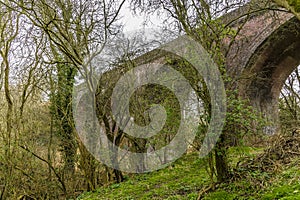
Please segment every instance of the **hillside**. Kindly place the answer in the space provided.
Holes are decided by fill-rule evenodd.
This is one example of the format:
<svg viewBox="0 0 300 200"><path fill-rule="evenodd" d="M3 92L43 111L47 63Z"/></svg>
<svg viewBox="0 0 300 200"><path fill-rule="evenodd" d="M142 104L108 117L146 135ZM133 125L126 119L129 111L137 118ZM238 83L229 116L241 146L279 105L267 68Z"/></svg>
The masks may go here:
<svg viewBox="0 0 300 200"><path fill-rule="evenodd" d="M204 160L199 159L195 153L189 154L178 160L171 166L158 171L146 174L129 176L125 182L104 187L100 187L96 191L83 194L76 199L80 200L113 199L197 199L201 192L201 199L262 199L266 200L277 199L300 199L300 157L297 155L291 157L287 154L282 156L277 152L271 152L275 149L280 149L277 145L286 145L287 140L276 144L276 142L268 148L264 149L247 147L230 149L230 159L234 170L232 172L233 176L228 182L220 184L212 184L205 169ZM272 161L267 156L275 157ZM266 164L268 160L273 163ZM294 147L289 146L291 151ZM289 162L286 164L288 156ZM267 166L261 166L265 163ZM274 155L278 155L277 159ZM282 151L283 154L287 153Z"/></svg>

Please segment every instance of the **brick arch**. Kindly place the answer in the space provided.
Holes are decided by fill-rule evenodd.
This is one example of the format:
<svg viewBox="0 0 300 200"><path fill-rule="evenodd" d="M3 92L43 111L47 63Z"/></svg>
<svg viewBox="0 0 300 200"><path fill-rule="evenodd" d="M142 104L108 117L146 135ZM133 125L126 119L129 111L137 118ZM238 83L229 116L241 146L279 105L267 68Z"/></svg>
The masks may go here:
<svg viewBox="0 0 300 200"><path fill-rule="evenodd" d="M276 131L278 123L278 99L283 85L285 81L292 72L300 63L300 21L295 18L291 18L282 24L269 35L255 50L249 59L242 72L242 76L249 78L240 81L240 88L243 93L243 95L249 98L253 106L258 110L269 120L270 124L266 131L271 134Z"/></svg>
<svg viewBox="0 0 300 200"><path fill-rule="evenodd" d="M232 44L225 39L222 48L226 54L226 65L228 74L239 83L236 85L240 90L240 95L244 97L249 98L253 106L259 111L270 121L270 125L265 132L272 134L276 131L276 125L278 121L278 99L283 83L290 74L300 63L300 33L300 22L289 13L282 11L277 11L263 10L256 12L260 8L250 3L234 11L225 15L220 18L224 24L228 24L232 29L239 30L240 25L242 28ZM157 62L162 63L170 55L167 53L158 49L155 49L135 59L135 64L146 64L152 62ZM251 16L247 15L252 12Z"/></svg>

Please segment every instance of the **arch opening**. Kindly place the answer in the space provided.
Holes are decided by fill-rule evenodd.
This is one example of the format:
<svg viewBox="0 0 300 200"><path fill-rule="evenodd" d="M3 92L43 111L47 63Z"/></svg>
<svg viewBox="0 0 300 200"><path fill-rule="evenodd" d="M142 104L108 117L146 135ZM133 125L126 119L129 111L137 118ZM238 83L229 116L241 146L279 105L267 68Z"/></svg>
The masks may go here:
<svg viewBox="0 0 300 200"><path fill-rule="evenodd" d="M284 84L280 94L279 101L279 116L280 126L283 132L292 133L298 130L299 130L300 124L300 66L298 66L291 74L287 79Z"/></svg>

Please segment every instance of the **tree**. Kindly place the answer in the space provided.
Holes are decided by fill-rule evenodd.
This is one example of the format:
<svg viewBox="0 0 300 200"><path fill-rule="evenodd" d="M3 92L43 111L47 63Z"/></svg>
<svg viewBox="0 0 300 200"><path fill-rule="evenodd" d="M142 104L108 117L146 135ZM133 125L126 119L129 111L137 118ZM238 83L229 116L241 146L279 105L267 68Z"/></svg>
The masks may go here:
<svg viewBox="0 0 300 200"><path fill-rule="evenodd" d="M4 138L5 150L4 155L6 159L10 159L13 153L12 151L13 147L13 141L17 138L13 138L13 132L12 128L13 124L13 102L11 94L9 77L11 68L9 60L9 54L12 48L12 43L17 36L19 29L19 21L20 15L14 17L14 12L8 9L1 7L1 22L0 26L1 36L0 41L1 49L0 54L2 59L1 66L1 78L4 78L1 81L1 89L4 82L5 99L7 104L6 119L6 133ZM0 199L5 198L7 194L9 185L11 184L11 177L13 169L12 165L8 165L8 169L4 178L4 186L2 189Z"/></svg>
<svg viewBox="0 0 300 200"><path fill-rule="evenodd" d="M81 0L77 1L68 0L62 1L54 1L43 0L39 1L13 1L9 4L4 1L0 3L21 13L27 18L37 27L46 34L49 41L52 54L50 57L50 63L57 65L58 86L52 96L54 106L56 120L59 124L62 138L63 138L61 145L65 156L65 167L66 171L74 171L76 148L76 138L74 132L73 119L71 107L71 97L70 93L75 80L74 78L77 72L84 78L91 93L94 93L96 89L96 82L92 76L98 66L94 66L91 62L94 57L102 53L104 47L111 36L115 35L121 30L121 26L117 22L119 17L119 13L125 1L95 1L85 1ZM86 152L81 153L88 156L80 158L86 159L85 164L86 174L94 174L94 168L95 162L91 156ZM88 175L88 188L93 189L95 180L94 175ZM84 147L80 147L80 151L86 151Z"/></svg>
<svg viewBox="0 0 300 200"><path fill-rule="evenodd" d="M247 107L247 102L238 98L237 85L237 80L227 71L226 62L226 57L237 37L242 29L244 24L250 17L252 12L253 13L268 9L268 1L259 2L254 0L250 2L241 0L235 1L196 1L192 0L184 1L177 1L173 0L165 1L136 1L131 1L132 9L136 12L145 12L152 14L158 11L166 13L165 28L175 30L179 32L183 32L191 37L198 42L209 52L221 71L226 88L228 105L228 111L224 129L214 150L214 155L209 155L210 162L215 164L210 166L213 175L216 170L218 182L226 181L229 176L229 169L228 162L226 158L226 150L230 145L230 139L232 136L240 138L243 134L251 129L251 121L253 117L244 116L240 114L241 109L246 109L245 115L250 114L252 109ZM210 113L211 109L209 93L205 87L200 90L196 90L199 97L203 100L207 115L204 119L210 119ZM235 9L238 9L247 4L248 13L244 14L231 21L223 20L224 16ZM230 28L232 24L240 18L243 18L242 23L234 29ZM241 124L242 129L233 128L236 123ZM206 131L207 121L203 125L202 131ZM214 161L210 160L214 157ZM227 42L225 46L225 39Z"/></svg>
<svg viewBox="0 0 300 200"><path fill-rule="evenodd" d="M29 31L29 33L47 43L40 46L36 45L41 49L47 48L43 55L39 54L32 56L34 63L29 62L33 68L28 71L28 81L21 75L24 88L20 110L26 110L26 100L30 99L29 96L35 94L33 88L45 89L47 94L38 98L46 98L50 95L51 107L51 124L44 129L50 128L49 140L48 159L44 159L42 154L35 153L33 148L21 145L28 155L33 156L49 168L49 180L52 181L51 174L55 175L65 195L75 188L67 181L75 180L77 174L65 177L64 174L74 173L76 164L84 175L87 190L93 190L97 185L102 184L98 174L102 168L79 140L75 133L73 118L72 103L72 92L75 81L76 74L88 84L89 92L94 93L96 90L97 80L92 76L94 72L102 68L102 66L95 66L91 61L97 56L101 54L108 41L123 30L119 20L119 13L125 1L105 0L100 1L68 0L61 1L59 0L52 1L48 0L30 1L10 1L2 0L0 4L3 8L13 12L12 20L15 20L17 15L26 21L26 27L32 27ZM58 133L60 146L63 154L64 172L61 173L60 168L54 160L51 149L57 147L51 143L58 138L52 132ZM2 63L1 77L5 76L5 62ZM37 71L43 73L44 77L35 76ZM7 12L3 12L3 15L11 15ZM40 45L39 39L34 42ZM10 34L2 34L7 38ZM76 155L79 148L80 156ZM7 113L12 116L12 111ZM46 89L43 84L47 84ZM58 153L53 152L54 156ZM14 123L9 121L10 125ZM28 125L24 122L24 126Z"/></svg>
<svg viewBox="0 0 300 200"><path fill-rule="evenodd" d="M57 134L61 139L61 143L62 151L64 155L65 164L64 169L65 172L73 174L75 169L76 155L77 150L76 139L72 117L72 96L73 86L75 81L76 69L72 66L65 64L58 63L56 66L57 79L56 88L51 91L52 113L54 116L57 128ZM59 61L59 58L55 59Z"/></svg>
<svg viewBox="0 0 300 200"><path fill-rule="evenodd" d="M110 43L110 47L106 48L106 53L109 58L107 65L109 70L102 74L98 86L96 94L97 104L97 116L101 124L103 124L104 130L107 137L113 146L119 147L124 146L129 150L134 152L143 153L146 151L146 146L147 140L142 138L136 138L126 135L115 120L112 112L111 101L113 90L117 82L125 73L134 68L136 64L134 59L153 47L153 42L147 42L147 38L141 32L132 37L127 37L121 34ZM141 102L137 100L138 96L143 90L142 88L141 91L133 96L133 103L130 107L131 112L136 120L138 119L141 124L147 124L147 119L145 119L142 113L144 109ZM118 168L119 160L121 159L118 151L113 152L115 153L109 152L109 158L116 168ZM109 174L109 177L115 176L115 180L119 182L123 181L123 174L118 170L114 169L112 174ZM140 166L132 166L132 168L136 168L136 172L144 171L143 161L141 159ZM121 119L123 113L121 113Z"/></svg>
<svg viewBox="0 0 300 200"><path fill-rule="evenodd" d="M300 83L300 74L299 67L293 71L284 84L283 88L282 89L279 102L279 106L281 126L284 131L293 131L293 129L295 129L299 126L300 106L300 93L299 89Z"/></svg>
<svg viewBox="0 0 300 200"><path fill-rule="evenodd" d="M1 78L0 82L1 104L0 126L1 131L0 140L0 179L3 180L3 186L1 183L0 199L15 199L19 196L25 193L35 194L37 196L41 196L41 188L43 188L44 195L51 193L44 189L43 180L44 176L40 176L45 168L41 167L37 167L38 163L27 150L32 151L36 151L38 145L35 143L37 139L47 137L47 126L48 114L46 110L47 106L43 103L43 94L45 87L45 82L46 70L44 67L43 58L45 50L45 44L44 35L40 33L21 16L23 15L15 10L1 4L0 45ZM35 189L30 191L29 188L33 187L33 182L35 182ZM41 132L46 135L41 138ZM10 2L6 1L7 4L11 6ZM52 192L54 197L56 192Z"/></svg>

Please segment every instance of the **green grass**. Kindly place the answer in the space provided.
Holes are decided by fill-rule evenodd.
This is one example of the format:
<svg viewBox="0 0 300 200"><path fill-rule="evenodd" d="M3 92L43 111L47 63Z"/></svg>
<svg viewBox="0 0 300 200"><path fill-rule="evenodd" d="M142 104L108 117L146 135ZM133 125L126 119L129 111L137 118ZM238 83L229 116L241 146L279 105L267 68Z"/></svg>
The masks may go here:
<svg viewBox="0 0 300 200"><path fill-rule="evenodd" d="M85 193L77 199L148 199L196 199L198 191L202 188L204 184L208 182L208 177L204 168L199 166L198 158L197 154L190 154L178 160L170 166L158 171L145 174L142 174L131 177L130 179L122 183L118 184L114 184L107 187L103 187L92 193Z"/></svg>
<svg viewBox="0 0 300 200"><path fill-rule="evenodd" d="M299 200L300 198L300 165L298 164L299 160L294 161L295 165L294 166L285 168L276 178L277 178L269 188L267 188L265 193L263 194L261 199L266 200L278 199L283 200Z"/></svg>
<svg viewBox="0 0 300 200"><path fill-rule="evenodd" d="M198 159L198 154L189 154L178 160L172 165L161 170L145 174L136 175L129 178L124 182L119 184L113 184L109 186L99 188L95 191L82 194L78 199L83 200L110 199L116 200L119 199L129 200L134 199L167 199L171 200L180 199L197 199L199 192L205 187L209 186L211 182L207 173L203 165L203 160ZM204 195L204 199L214 199L219 200L226 199L261 199L265 200L282 199L300 199L300 165L296 159L289 167L284 167L281 171L269 173L258 171L250 171L239 169L244 176L229 183L218 184L216 189L211 191ZM241 155L253 156L261 151L261 149L247 148L242 149L231 149L229 159L234 167Z"/></svg>

